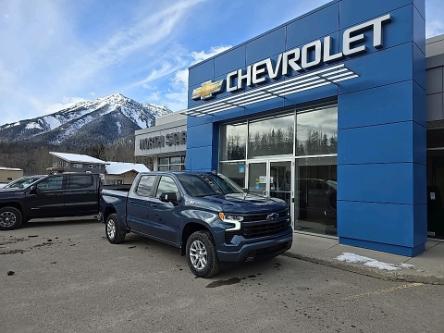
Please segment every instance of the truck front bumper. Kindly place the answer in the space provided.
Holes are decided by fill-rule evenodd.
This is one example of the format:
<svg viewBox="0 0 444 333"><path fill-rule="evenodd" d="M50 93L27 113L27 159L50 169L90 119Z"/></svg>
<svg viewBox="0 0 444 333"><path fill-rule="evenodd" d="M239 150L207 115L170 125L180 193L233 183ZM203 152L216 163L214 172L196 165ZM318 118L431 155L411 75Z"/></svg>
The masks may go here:
<svg viewBox="0 0 444 333"><path fill-rule="evenodd" d="M240 244L236 246L226 245L221 249L217 250L218 259L222 262L243 262L262 258L273 257L285 252L292 247L293 232L290 226L286 232L261 240L257 239L249 239L248 242L240 242Z"/></svg>

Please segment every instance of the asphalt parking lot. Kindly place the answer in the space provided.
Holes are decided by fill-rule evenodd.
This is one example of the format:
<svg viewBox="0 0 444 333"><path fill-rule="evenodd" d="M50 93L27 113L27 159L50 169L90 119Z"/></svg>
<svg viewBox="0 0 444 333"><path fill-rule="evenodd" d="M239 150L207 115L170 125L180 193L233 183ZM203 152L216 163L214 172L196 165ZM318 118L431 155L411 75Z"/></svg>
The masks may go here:
<svg viewBox="0 0 444 333"><path fill-rule="evenodd" d="M0 332L204 332L411 332L443 332L444 287L418 284L388 282L282 256L267 262L252 263L227 268L217 277L210 279L195 278L189 271L184 258L176 249L136 236L130 236L124 244L110 245L104 236L103 225L93 221L66 222L32 222L24 228L0 234Z"/></svg>

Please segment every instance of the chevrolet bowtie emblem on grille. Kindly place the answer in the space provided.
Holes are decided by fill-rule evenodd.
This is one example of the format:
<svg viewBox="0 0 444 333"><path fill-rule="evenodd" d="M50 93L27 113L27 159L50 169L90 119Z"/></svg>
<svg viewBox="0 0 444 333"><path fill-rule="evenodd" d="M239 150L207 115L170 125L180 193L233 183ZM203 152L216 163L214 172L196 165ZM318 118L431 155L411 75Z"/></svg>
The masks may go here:
<svg viewBox="0 0 444 333"><path fill-rule="evenodd" d="M279 214L277 213L272 213L268 214L266 218L267 218L267 220L271 221L275 221L279 218Z"/></svg>
<svg viewBox="0 0 444 333"><path fill-rule="evenodd" d="M223 82L223 80L222 80L214 82L210 81L203 82L200 87L194 89L192 93L192 99L195 100L199 99L203 100L211 98L215 94L221 91Z"/></svg>

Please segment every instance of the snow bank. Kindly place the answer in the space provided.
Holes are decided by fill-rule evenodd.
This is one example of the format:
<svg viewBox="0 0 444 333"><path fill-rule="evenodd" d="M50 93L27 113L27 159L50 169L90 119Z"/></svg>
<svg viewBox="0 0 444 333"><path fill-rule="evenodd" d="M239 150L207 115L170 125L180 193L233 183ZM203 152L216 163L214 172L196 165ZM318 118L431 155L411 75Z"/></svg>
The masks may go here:
<svg viewBox="0 0 444 333"><path fill-rule="evenodd" d="M343 262L362 264L366 266L382 270L393 271L399 270L402 268L407 268L406 266L410 266L408 268L413 268L413 265L403 264L399 266L389 263L381 262L375 259L355 254L353 253L345 252L334 259Z"/></svg>

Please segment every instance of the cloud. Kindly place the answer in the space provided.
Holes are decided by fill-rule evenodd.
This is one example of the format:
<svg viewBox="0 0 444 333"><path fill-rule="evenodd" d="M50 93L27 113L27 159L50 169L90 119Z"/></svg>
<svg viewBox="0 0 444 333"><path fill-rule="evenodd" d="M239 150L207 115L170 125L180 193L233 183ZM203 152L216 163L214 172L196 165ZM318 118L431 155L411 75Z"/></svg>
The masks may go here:
<svg viewBox="0 0 444 333"><path fill-rule="evenodd" d="M444 33L444 22L441 20L432 20L429 22L427 22L426 27L426 34L428 38L431 37L442 34Z"/></svg>
<svg viewBox="0 0 444 333"><path fill-rule="evenodd" d="M70 107L77 103L86 101L87 100L81 97L65 97L67 96L63 97L61 102L52 104L47 106L45 110L45 113L50 114Z"/></svg>
<svg viewBox="0 0 444 333"><path fill-rule="evenodd" d="M192 56L194 59L194 63L197 63L212 57L227 50L233 46L227 46L221 45L223 46L215 46L211 47L209 51L196 51L192 52Z"/></svg>
<svg viewBox="0 0 444 333"><path fill-rule="evenodd" d="M184 66L176 71L173 77L170 79L169 86L162 99L159 92L150 97L160 97L157 101L175 111L181 110L187 108L188 98L188 67L214 56L230 48L230 45L224 45L222 46L216 46L212 47L208 50L196 51L190 52L191 56L188 63Z"/></svg>
<svg viewBox="0 0 444 333"><path fill-rule="evenodd" d="M194 6L204 0L186 0L169 5L164 9L147 16L129 27L121 29L114 34L107 40L95 51L82 57L71 66L65 75L66 80L70 80L73 76L78 79L83 79L88 78L107 67L122 62L137 51L149 47L157 47L169 37L180 20ZM159 69L157 73L152 73L152 78L148 76L144 81L149 82L154 80L162 76L162 72L168 73L168 63L165 63L163 68Z"/></svg>
<svg viewBox="0 0 444 333"><path fill-rule="evenodd" d="M66 100L72 98L62 96L81 96L88 97L91 91L100 95L125 88L125 80L122 67L128 66L128 76L135 76L140 70L139 64L135 65L130 62L135 58L146 57L148 63L155 63L153 59L160 58L160 51L172 42L179 31L180 23L193 7L204 0L185 0L172 3L168 1L144 2L124 7L130 13L126 16L110 11L112 20L122 20L121 25L114 21L101 32L98 27L105 18L99 17L91 27L84 26L84 19L91 25L88 16L84 17L83 13L93 8L96 4L76 2L68 3L44 0L40 0L38 6L29 6L29 2L24 0L0 1L0 39L3 43L0 58L0 123L15 121L27 117L33 117L53 110L59 105L65 105ZM166 75L171 75L186 64L185 62L165 62L137 81L136 85L148 84Z"/></svg>

